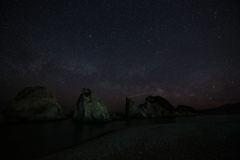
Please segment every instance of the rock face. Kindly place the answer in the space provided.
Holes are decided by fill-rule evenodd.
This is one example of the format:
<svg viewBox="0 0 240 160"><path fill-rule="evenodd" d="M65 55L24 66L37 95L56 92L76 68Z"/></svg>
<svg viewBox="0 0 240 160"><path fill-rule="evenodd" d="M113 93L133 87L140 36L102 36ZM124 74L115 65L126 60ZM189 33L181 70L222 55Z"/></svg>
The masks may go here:
<svg viewBox="0 0 240 160"><path fill-rule="evenodd" d="M61 106L58 103L56 99L53 95L49 93L45 87L38 86L36 87L27 87L17 94L17 96L10 101L8 106L3 112L7 118L11 118L23 120L41 120L50 120L61 119L65 118L65 115L63 114Z"/></svg>
<svg viewBox="0 0 240 160"><path fill-rule="evenodd" d="M152 117L169 116L173 116L174 114L174 106L167 100L162 97L158 96L150 96L145 99L146 102L142 105L140 105L140 107L147 117Z"/></svg>
<svg viewBox="0 0 240 160"><path fill-rule="evenodd" d="M130 119L133 118L147 118L147 116L142 112L141 108L135 106L133 101L127 97L126 98L126 109L125 107L126 115L125 114L126 118Z"/></svg>
<svg viewBox="0 0 240 160"><path fill-rule="evenodd" d="M78 106L76 108L74 114L72 121L88 122L105 122L110 121L109 115L105 104L104 104L102 100L97 97L90 89L86 89L84 88L81 93L76 105Z"/></svg>
<svg viewBox="0 0 240 160"><path fill-rule="evenodd" d="M175 114L181 116L193 116L198 115L197 111L193 108L189 106L182 105L178 105L175 110Z"/></svg>
<svg viewBox="0 0 240 160"><path fill-rule="evenodd" d="M162 97L158 96L150 96L145 99L147 101L143 104L139 105L139 107L137 107L135 106L133 101L128 98L126 98L126 117L129 118L149 118L165 116L173 116L174 114L174 108L169 101L168 101Z"/></svg>

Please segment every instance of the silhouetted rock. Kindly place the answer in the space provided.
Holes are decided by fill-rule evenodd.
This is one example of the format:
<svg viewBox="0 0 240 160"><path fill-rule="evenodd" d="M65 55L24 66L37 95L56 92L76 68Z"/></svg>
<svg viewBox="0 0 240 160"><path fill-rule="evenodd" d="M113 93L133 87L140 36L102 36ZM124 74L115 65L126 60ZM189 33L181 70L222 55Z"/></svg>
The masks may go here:
<svg viewBox="0 0 240 160"><path fill-rule="evenodd" d="M148 117L152 117L169 116L173 116L174 114L174 106L172 106L170 102L162 97L158 96L150 96L145 99L147 101L144 104L139 106L144 114Z"/></svg>
<svg viewBox="0 0 240 160"><path fill-rule="evenodd" d="M58 103L56 99L53 95L49 93L45 87L38 86L36 87L27 87L17 94L17 96L10 101L8 106L3 112L7 118L22 120L28 120L32 121L37 120L52 120L61 119L65 118L65 115L63 114L61 106Z"/></svg>
<svg viewBox="0 0 240 160"><path fill-rule="evenodd" d="M194 116L198 115L197 111L193 108L189 106L182 105L178 105L175 110L175 114L179 116Z"/></svg>
<svg viewBox="0 0 240 160"><path fill-rule="evenodd" d="M135 106L133 101L127 97L126 98L126 109L125 107L126 115L125 115L127 119L132 118L147 118L147 117L142 111L140 108Z"/></svg>
<svg viewBox="0 0 240 160"><path fill-rule="evenodd" d="M136 107L131 99L127 98L126 99L126 117L129 118L149 118L165 116L173 116L174 114L174 108L169 101L168 101L162 97L158 96L150 96L145 99L147 101L143 104L139 105L139 107Z"/></svg>
<svg viewBox="0 0 240 160"><path fill-rule="evenodd" d="M73 120L73 121L88 122L106 122L111 120L109 117L109 115L106 106L101 99L98 98L91 90L87 89L84 88L77 102L77 106L74 113Z"/></svg>
<svg viewBox="0 0 240 160"><path fill-rule="evenodd" d="M240 114L240 102L239 102L235 104L226 104L216 108L203 110L199 110L198 112L205 115L229 115Z"/></svg>

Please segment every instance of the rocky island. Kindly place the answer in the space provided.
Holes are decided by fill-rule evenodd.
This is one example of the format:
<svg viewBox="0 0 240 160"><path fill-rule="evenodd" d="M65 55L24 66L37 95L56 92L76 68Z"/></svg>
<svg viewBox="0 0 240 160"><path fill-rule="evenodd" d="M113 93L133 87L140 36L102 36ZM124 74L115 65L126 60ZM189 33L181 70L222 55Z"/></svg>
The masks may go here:
<svg viewBox="0 0 240 160"><path fill-rule="evenodd" d="M197 111L193 108L189 106L179 105L175 108L174 107L169 101L164 98L160 96L150 96L145 99L145 103L143 104L141 104L137 107L135 106L133 101L127 97L126 98L126 105L125 110L126 114L126 118L130 119L135 118L152 118L166 116L194 116L198 115Z"/></svg>
<svg viewBox="0 0 240 160"><path fill-rule="evenodd" d="M37 86L35 87L27 87L25 88L21 91L11 100L10 101L8 106L3 112L7 119L13 119L17 121L40 121L53 120L62 119L66 118L62 111L62 109L54 95L48 92L46 88L41 86Z"/></svg>
<svg viewBox="0 0 240 160"><path fill-rule="evenodd" d="M109 114L107 110L106 106L101 99L96 96L90 89L86 89L84 88L81 93L77 102L73 118L72 120L76 122L76 121L81 122L106 122L111 121Z"/></svg>

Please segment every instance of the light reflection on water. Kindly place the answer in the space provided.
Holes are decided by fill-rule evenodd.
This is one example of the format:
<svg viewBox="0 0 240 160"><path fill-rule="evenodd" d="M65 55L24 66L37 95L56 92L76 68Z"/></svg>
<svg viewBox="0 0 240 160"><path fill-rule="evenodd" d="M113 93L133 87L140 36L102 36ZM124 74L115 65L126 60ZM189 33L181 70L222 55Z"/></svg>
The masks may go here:
<svg viewBox="0 0 240 160"><path fill-rule="evenodd" d="M72 123L70 119L61 121L57 121L41 123L34 123L16 124L6 125L0 126L0 136L1 140L0 147L0 154L3 159L28 159L40 156L76 145L83 143L84 141L92 139L111 131L123 129L127 127L132 127L141 125L158 124L181 123L200 123L219 122L240 121L240 116L238 115L226 116L228 115L219 115L217 116L206 116L184 117L171 117L150 119L119 121L111 122L103 124L92 124Z"/></svg>

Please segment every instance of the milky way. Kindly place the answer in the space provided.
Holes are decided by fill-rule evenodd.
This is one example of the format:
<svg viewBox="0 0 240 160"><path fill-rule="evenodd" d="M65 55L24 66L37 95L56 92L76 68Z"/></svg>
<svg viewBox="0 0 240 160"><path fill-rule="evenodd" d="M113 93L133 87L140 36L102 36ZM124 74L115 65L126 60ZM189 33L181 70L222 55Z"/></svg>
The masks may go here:
<svg viewBox="0 0 240 160"><path fill-rule="evenodd" d="M153 95L159 95L167 99L175 106L179 104L189 105L198 109L211 108L227 103L235 103L240 101L240 26L239 22L240 16L239 3L233 0L219 1L166 1L136 0L128 1L122 0L100 1L94 0L84 1L26 1L22 0L10 1L6 0L0 2L1 6L0 45L1 104L2 108L21 90L25 87L39 85L46 86L50 92L54 94L66 112L74 109L78 97L84 87L89 88L106 103L109 111L124 111L125 96L130 96L136 104L143 103L146 96Z"/></svg>

